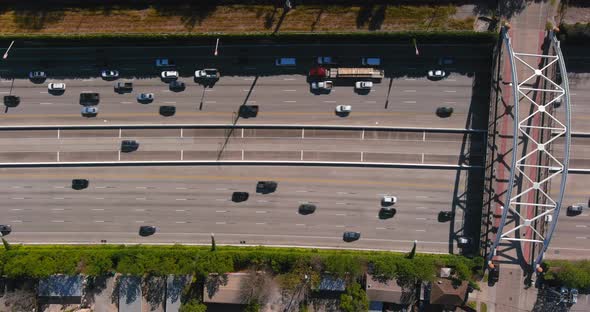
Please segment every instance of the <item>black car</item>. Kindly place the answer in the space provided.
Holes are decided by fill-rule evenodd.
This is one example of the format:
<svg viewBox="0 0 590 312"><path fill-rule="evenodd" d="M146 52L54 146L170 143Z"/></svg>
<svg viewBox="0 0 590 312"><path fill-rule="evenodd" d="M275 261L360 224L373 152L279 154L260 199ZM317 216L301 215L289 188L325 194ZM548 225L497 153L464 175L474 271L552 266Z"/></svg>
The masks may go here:
<svg viewBox="0 0 590 312"><path fill-rule="evenodd" d="M123 140L121 143L121 152L129 153L137 150L139 146L139 144L137 141L133 140Z"/></svg>
<svg viewBox="0 0 590 312"><path fill-rule="evenodd" d="M436 109L436 115L441 118L446 118L451 116L453 112L454 111L452 107L448 107L442 106Z"/></svg>
<svg viewBox="0 0 590 312"><path fill-rule="evenodd" d="M169 89L173 91L181 91L185 89L186 87L185 83L180 81L179 81L176 80L169 83Z"/></svg>
<svg viewBox="0 0 590 312"><path fill-rule="evenodd" d="M98 105L100 98L99 93L91 92L82 92L84 93L80 93L80 104L83 105Z"/></svg>
<svg viewBox="0 0 590 312"><path fill-rule="evenodd" d="M567 207L566 215L570 216L574 216L578 215L582 213L583 208L581 204L575 204L577 205L572 205Z"/></svg>
<svg viewBox="0 0 590 312"><path fill-rule="evenodd" d="M72 182L72 189L76 190L80 190L88 188L89 182L87 179L73 179Z"/></svg>
<svg viewBox="0 0 590 312"><path fill-rule="evenodd" d="M499 264L495 264L494 267L489 270L489 276L488 281L491 283L497 283L499 280L500 266Z"/></svg>
<svg viewBox="0 0 590 312"><path fill-rule="evenodd" d="M299 206L299 213L303 215L306 215L314 213L316 209L316 205L309 203L304 203Z"/></svg>
<svg viewBox="0 0 590 312"><path fill-rule="evenodd" d="M248 200L249 196L249 193L247 192L233 192L232 197L232 201L235 202L242 202Z"/></svg>
<svg viewBox="0 0 590 312"><path fill-rule="evenodd" d="M12 230L10 225L0 225L0 234L1 232L2 236L6 236L10 234Z"/></svg>
<svg viewBox="0 0 590 312"><path fill-rule="evenodd" d="M438 215L438 221L441 222L446 222L452 220L453 216L454 218L454 213L451 211L440 211Z"/></svg>
<svg viewBox="0 0 590 312"><path fill-rule="evenodd" d="M7 107L15 107L19 105L20 103L20 97L13 95L6 95L8 96L4 96L4 105Z"/></svg>
<svg viewBox="0 0 590 312"><path fill-rule="evenodd" d="M176 110L175 106L160 106L159 109L159 114L163 116L167 117L175 115Z"/></svg>
<svg viewBox="0 0 590 312"><path fill-rule="evenodd" d="M155 226L140 226L139 231L139 235L144 237L152 235L156 233L157 229Z"/></svg>
<svg viewBox="0 0 590 312"><path fill-rule="evenodd" d="M265 194L275 192L277 188L278 184L277 182L273 181L259 181L257 184L256 188L256 192L259 193Z"/></svg>
<svg viewBox="0 0 590 312"><path fill-rule="evenodd" d="M257 116L259 110L259 106L255 105L241 105L239 111L239 116L243 118L252 118Z"/></svg>
<svg viewBox="0 0 590 312"><path fill-rule="evenodd" d="M379 212L379 218L382 219L387 219L392 218L394 217L396 213L396 209L395 208L387 207L382 207Z"/></svg>
<svg viewBox="0 0 590 312"><path fill-rule="evenodd" d="M361 233L359 232L354 232L348 231L343 233L343 240L346 242L352 242L357 240L360 239Z"/></svg>

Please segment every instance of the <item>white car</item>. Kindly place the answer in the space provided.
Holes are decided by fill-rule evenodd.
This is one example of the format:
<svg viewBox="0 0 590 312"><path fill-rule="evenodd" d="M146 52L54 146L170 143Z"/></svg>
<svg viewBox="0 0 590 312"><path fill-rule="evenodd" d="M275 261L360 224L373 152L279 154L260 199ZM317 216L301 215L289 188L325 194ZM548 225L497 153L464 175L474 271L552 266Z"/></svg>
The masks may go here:
<svg viewBox="0 0 590 312"><path fill-rule="evenodd" d="M82 116L87 117L93 117L97 115L98 113L98 107L96 106L84 106L81 110L81 112Z"/></svg>
<svg viewBox="0 0 590 312"><path fill-rule="evenodd" d="M29 73L29 78L32 79L43 79L47 78L47 76L45 72L41 71L33 71Z"/></svg>
<svg viewBox="0 0 590 312"><path fill-rule="evenodd" d="M102 70L101 73L101 77L107 79L111 79L120 77L119 76L119 72L116 70Z"/></svg>
<svg viewBox="0 0 590 312"><path fill-rule="evenodd" d="M352 106L350 105L340 105L336 106L336 112L339 113L350 113L352 109Z"/></svg>
<svg viewBox="0 0 590 312"><path fill-rule="evenodd" d="M397 198L396 196L388 195L384 195L381 200L382 207L383 206L389 206L393 205L397 203Z"/></svg>
<svg viewBox="0 0 590 312"><path fill-rule="evenodd" d="M432 79L440 79L444 78L446 74L444 70L438 69L436 70L432 70L428 71L428 77Z"/></svg>
<svg viewBox="0 0 590 312"><path fill-rule="evenodd" d="M48 90L51 91L65 91L66 87L66 84L64 83L49 83L48 86Z"/></svg>
<svg viewBox="0 0 590 312"><path fill-rule="evenodd" d="M152 93L141 93L137 95L137 100L141 102L150 102L154 100L154 94Z"/></svg>
<svg viewBox="0 0 590 312"><path fill-rule="evenodd" d="M200 70L196 70L195 73L195 78L199 78L216 79L220 77L220 74L218 70L216 69L204 69Z"/></svg>
<svg viewBox="0 0 590 312"><path fill-rule="evenodd" d="M178 79L178 72L176 71L162 71L161 74L161 78L164 79Z"/></svg>
<svg viewBox="0 0 590 312"><path fill-rule="evenodd" d="M373 82L369 81L357 81L355 84L355 88L361 90L367 90L372 88L373 86Z"/></svg>

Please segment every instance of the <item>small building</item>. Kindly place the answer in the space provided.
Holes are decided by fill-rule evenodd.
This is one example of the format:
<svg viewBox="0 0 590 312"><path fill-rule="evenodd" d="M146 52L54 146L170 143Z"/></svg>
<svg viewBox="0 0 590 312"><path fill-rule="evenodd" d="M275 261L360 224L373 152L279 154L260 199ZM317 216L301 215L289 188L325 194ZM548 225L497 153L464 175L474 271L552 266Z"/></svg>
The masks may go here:
<svg viewBox="0 0 590 312"><path fill-rule="evenodd" d="M205 283L203 298L203 302L208 303L235 304L247 304L247 301L242 294L242 283L249 277L249 273L236 272L238 273L230 273L222 274L210 273Z"/></svg>
<svg viewBox="0 0 590 312"><path fill-rule="evenodd" d="M468 286L468 282L466 281L457 282L450 279L444 278L437 278L431 285L429 301L431 305L438 305L442 306L446 308L454 308L459 306L463 306L467 298Z"/></svg>
<svg viewBox="0 0 590 312"><path fill-rule="evenodd" d="M39 281L37 294L39 302L45 304L60 304L64 305L71 304L80 304L82 299L84 283L85 278L81 275L52 275Z"/></svg>
<svg viewBox="0 0 590 312"><path fill-rule="evenodd" d="M317 286L312 288L312 296L316 298L333 299L339 299L341 294L345 293L347 284L345 280L337 277L330 274L323 274L320 281Z"/></svg>
<svg viewBox="0 0 590 312"><path fill-rule="evenodd" d="M412 304L415 298L416 288L411 288L405 289L400 286L396 280L382 280L370 274L366 274L366 292L369 302L369 312L377 311L381 312L386 307L390 307L396 310L402 310Z"/></svg>

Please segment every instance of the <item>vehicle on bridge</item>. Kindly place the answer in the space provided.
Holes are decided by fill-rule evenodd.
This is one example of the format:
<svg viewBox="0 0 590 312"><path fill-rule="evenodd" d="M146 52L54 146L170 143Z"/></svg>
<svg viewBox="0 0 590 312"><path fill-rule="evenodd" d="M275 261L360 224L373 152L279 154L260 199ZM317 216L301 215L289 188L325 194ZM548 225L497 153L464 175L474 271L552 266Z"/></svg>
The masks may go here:
<svg viewBox="0 0 590 312"><path fill-rule="evenodd" d="M132 92L133 88L133 83L131 82L119 82L114 85L115 92L120 93Z"/></svg>
<svg viewBox="0 0 590 312"><path fill-rule="evenodd" d="M80 104L85 106L88 105L98 105L99 103L100 98L99 93L93 92L82 92L84 93L80 93Z"/></svg>
<svg viewBox="0 0 590 312"><path fill-rule="evenodd" d="M203 69L201 70L196 70L194 76L195 74L195 78L200 79L218 79L220 78L220 74L218 70L216 69Z"/></svg>
<svg viewBox="0 0 590 312"><path fill-rule="evenodd" d="M48 86L48 91L50 92L54 91L57 92L61 92L65 91L66 87L66 84L64 83L49 83Z"/></svg>
<svg viewBox="0 0 590 312"><path fill-rule="evenodd" d="M330 92L333 87L333 82L331 81L315 81L311 83L311 88L312 90L321 91L325 91Z"/></svg>
<svg viewBox="0 0 590 312"><path fill-rule="evenodd" d="M317 207L316 206L316 205L309 203L304 203L299 206L299 213L303 215L306 215L314 213Z"/></svg>
<svg viewBox="0 0 590 312"><path fill-rule="evenodd" d="M152 235L156 233L157 229L155 226L150 226L144 225L146 226L140 226L139 233L140 236L144 237Z"/></svg>
<svg viewBox="0 0 590 312"><path fill-rule="evenodd" d="M96 117L98 113L98 107L96 106L83 106L81 110L81 115L84 117Z"/></svg>
<svg viewBox="0 0 590 312"><path fill-rule="evenodd" d="M73 179L72 182L72 189L76 190L80 190L88 188L89 182L87 179Z"/></svg>
<svg viewBox="0 0 590 312"><path fill-rule="evenodd" d="M249 196L249 193L247 192L233 192L231 201L232 200L234 202L242 202L248 200Z"/></svg>
<svg viewBox="0 0 590 312"><path fill-rule="evenodd" d="M6 236L10 234L12 230L10 225L0 225L0 232L2 236Z"/></svg>
<svg viewBox="0 0 590 312"><path fill-rule="evenodd" d="M11 95L6 95L8 96L4 96L4 105L7 107L14 107L18 106L20 102L20 98L19 96Z"/></svg>
<svg viewBox="0 0 590 312"><path fill-rule="evenodd" d="M376 79L380 79L384 78L384 70L372 68L328 68L319 66L312 68L309 72L309 77L318 79L325 78L359 78Z"/></svg>
<svg viewBox="0 0 590 312"><path fill-rule="evenodd" d="M343 240L346 242L352 242L357 240L360 239L361 234L360 232L356 232L348 231L343 233Z"/></svg>
<svg viewBox="0 0 590 312"><path fill-rule="evenodd" d="M256 188L256 192L259 193L265 194L275 192L278 186L278 183L274 181L259 181L257 184Z"/></svg>

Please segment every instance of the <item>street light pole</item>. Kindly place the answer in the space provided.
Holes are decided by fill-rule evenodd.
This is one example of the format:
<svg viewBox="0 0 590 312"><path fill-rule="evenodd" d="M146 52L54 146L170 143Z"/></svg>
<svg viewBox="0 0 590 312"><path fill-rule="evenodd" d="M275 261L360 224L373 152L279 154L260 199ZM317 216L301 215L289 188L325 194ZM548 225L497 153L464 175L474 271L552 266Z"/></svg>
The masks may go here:
<svg viewBox="0 0 590 312"><path fill-rule="evenodd" d="M218 50L219 40L221 39L217 38L216 43L214 54L216 57L218 54Z"/></svg>
<svg viewBox="0 0 590 312"><path fill-rule="evenodd" d="M416 56L419 56L419 51L417 45L416 40L414 37L412 40L415 48L415 52Z"/></svg>
<svg viewBox="0 0 590 312"><path fill-rule="evenodd" d="M13 40L7 49L3 56L3 59L7 59L8 55L9 52L13 45L15 41Z"/></svg>

